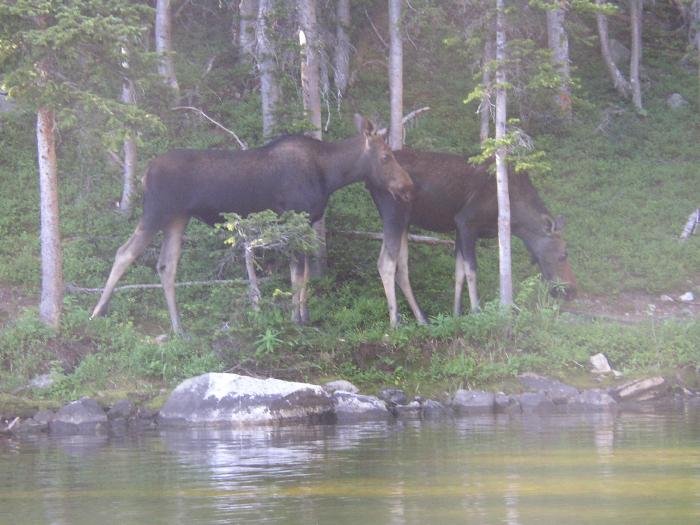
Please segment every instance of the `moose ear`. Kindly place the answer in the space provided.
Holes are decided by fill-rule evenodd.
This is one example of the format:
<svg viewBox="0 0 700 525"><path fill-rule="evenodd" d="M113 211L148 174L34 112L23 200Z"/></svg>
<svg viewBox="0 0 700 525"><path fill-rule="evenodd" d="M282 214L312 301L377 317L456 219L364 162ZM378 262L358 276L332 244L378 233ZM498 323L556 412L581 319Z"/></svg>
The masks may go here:
<svg viewBox="0 0 700 525"><path fill-rule="evenodd" d="M363 116L359 114L354 114L355 125L357 130L359 134L363 133L368 136L376 134L377 130L376 125L370 120Z"/></svg>
<svg viewBox="0 0 700 525"><path fill-rule="evenodd" d="M543 228L544 233L548 236L550 236L554 234L556 230L556 221L546 214L542 214Z"/></svg>
<svg viewBox="0 0 700 525"><path fill-rule="evenodd" d="M550 215L542 214L543 226L543 230L546 235L550 236L561 233L565 224L565 217L561 215L557 216L554 220Z"/></svg>

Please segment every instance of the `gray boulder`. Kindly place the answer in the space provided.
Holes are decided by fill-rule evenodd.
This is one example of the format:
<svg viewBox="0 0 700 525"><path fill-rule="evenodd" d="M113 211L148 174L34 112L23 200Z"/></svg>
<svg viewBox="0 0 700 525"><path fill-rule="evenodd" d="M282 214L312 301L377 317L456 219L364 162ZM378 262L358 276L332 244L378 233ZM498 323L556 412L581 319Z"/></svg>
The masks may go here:
<svg viewBox="0 0 700 525"><path fill-rule="evenodd" d="M666 103L669 108L674 109L679 109L685 107L689 105L688 101L684 99L684 97L678 93L673 93L666 99Z"/></svg>
<svg viewBox="0 0 700 525"><path fill-rule="evenodd" d="M336 422L342 423L371 420L384 420L389 419L391 415L385 402L374 396L361 395L343 391L337 391L333 393L333 403Z"/></svg>
<svg viewBox="0 0 700 525"><path fill-rule="evenodd" d="M408 401L407 397L404 391L398 388L392 387L386 387L381 390L378 395L379 398L384 401L391 405L406 405Z"/></svg>
<svg viewBox="0 0 700 525"><path fill-rule="evenodd" d="M493 413L495 410L495 394L491 392L479 391L471 391L460 389L455 392L451 401L451 405L455 411L463 415L467 415Z"/></svg>
<svg viewBox="0 0 700 525"><path fill-rule="evenodd" d="M617 409L618 404L612 396L604 390L600 389L589 389L581 392L576 396L572 398L568 401L567 408L570 413L603 412L609 412Z"/></svg>
<svg viewBox="0 0 700 525"><path fill-rule="evenodd" d="M554 403L545 392L541 391L536 392L527 392L513 397L519 404L521 411L525 414L531 414L546 415L559 412L559 411Z"/></svg>
<svg viewBox="0 0 700 525"><path fill-rule="evenodd" d="M551 378L532 373L526 373L518 376L519 382L525 387L530 390L541 392L545 393L550 400L555 404L559 405L568 403L569 399L573 398L579 394L578 389Z"/></svg>
<svg viewBox="0 0 700 525"><path fill-rule="evenodd" d="M182 382L172 393L160 411L158 419L160 425L171 426L198 425L232 427L261 424L271 424L294 421L299 422L319 421L332 416L333 408L333 399L321 386L273 379L259 379L235 374L209 373Z"/></svg>
<svg viewBox="0 0 700 525"><path fill-rule="evenodd" d="M53 434L67 435L80 434L93 434L104 433L109 430L108 418L103 409L95 400L88 398L83 398L67 405L58 410L53 417L48 423L49 432Z"/></svg>
<svg viewBox="0 0 700 525"><path fill-rule="evenodd" d="M125 419L129 419L133 417L136 412L136 408L133 402L127 399L123 399L118 401L108 410L107 415L108 419L113 420Z"/></svg>

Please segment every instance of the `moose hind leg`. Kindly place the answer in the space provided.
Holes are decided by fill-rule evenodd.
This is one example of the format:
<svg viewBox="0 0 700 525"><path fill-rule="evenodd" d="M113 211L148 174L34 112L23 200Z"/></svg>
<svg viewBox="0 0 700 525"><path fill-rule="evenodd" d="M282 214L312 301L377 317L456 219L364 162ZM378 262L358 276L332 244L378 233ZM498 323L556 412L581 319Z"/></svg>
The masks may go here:
<svg viewBox="0 0 700 525"><path fill-rule="evenodd" d="M292 321L298 324L305 324L309 322L309 315L307 301L307 285L309 277L309 265L308 256L301 254L292 254L290 261L290 269L292 292Z"/></svg>
<svg viewBox="0 0 700 525"><path fill-rule="evenodd" d="M135 231L129 239L117 250L111 271L100 298L90 317L91 319L95 317L104 315L116 285L119 280L132 263L143 253L155 234L154 230L145 229L142 223L139 223Z"/></svg>
<svg viewBox="0 0 700 525"><path fill-rule="evenodd" d="M188 222L188 217L174 219L164 230L164 237L157 265L157 270L162 284L173 331L175 334L182 334L183 332L176 304L175 293L175 280L178 262L181 254L183 235Z"/></svg>

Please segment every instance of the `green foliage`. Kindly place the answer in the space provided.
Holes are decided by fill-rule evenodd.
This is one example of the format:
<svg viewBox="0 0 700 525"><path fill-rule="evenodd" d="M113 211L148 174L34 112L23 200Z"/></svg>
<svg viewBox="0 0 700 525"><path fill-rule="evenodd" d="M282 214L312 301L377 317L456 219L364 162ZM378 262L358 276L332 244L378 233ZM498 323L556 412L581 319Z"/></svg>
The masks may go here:
<svg viewBox="0 0 700 525"><path fill-rule="evenodd" d="M318 249L320 241L316 233L310 225L308 213L287 211L279 215L270 210L253 213L244 218L234 213L224 213L225 222L217 226L230 233L225 242L234 247L240 242L247 249L262 249L278 251L289 254L296 252L311 253Z"/></svg>

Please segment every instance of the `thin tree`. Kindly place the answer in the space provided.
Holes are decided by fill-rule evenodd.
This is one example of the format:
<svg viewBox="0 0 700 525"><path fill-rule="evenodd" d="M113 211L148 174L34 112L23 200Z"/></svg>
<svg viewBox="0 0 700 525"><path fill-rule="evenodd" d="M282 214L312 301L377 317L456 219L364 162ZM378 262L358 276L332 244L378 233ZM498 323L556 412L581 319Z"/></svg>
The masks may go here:
<svg viewBox="0 0 700 525"><path fill-rule="evenodd" d="M319 63L319 33L317 25L316 6L316 0L299 0L298 7L298 13L300 28L299 39L301 54L301 79L304 111L313 129L309 135L319 140L322 140L322 132Z"/></svg>
<svg viewBox="0 0 700 525"><path fill-rule="evenodd" d="M241 57L248 59L253 56L256 40L256 21L258 10L258 0L240 0L239 9L238 45Z"/></svg>
<svg viewBox="0 0 700 525"><path fill-rule="evenodd" d="M39 309L39 317L42 322L53 327L59 326L62 308L64 288L62 266L62 253L60 235L56 152L55 143L55 127L54 110L47 106L40 106L37 112L37 139L40 197L40 236L41 258L41 289ZM44 66L40 65L40 75L45 74Z"/></svg>
<svg viewBox="0 0 700 525"><path fill-rule="evenodd" d="M642 55L642 26L643 0L629 0L631 35L630 75L630 83L631 87L633 104L638 111L643 110L642 103L640 77L640 66Z"/></svg>
<svg viewBox="0 0 700 525"><path fill-rule="evenodd" d="M547 20L548 46L552 53L552 60L560 78L560 83L555 102L565 120L570 121L572 117L572 104L570 84L571 83L569 49L568 34L565 27L566 10L565 5L562 1L556 8L546 10Z"/></svg>
<svg viewBox="0 0 700 525"><path fill-rule="evenodd" d="M390 106L390 120L389 145L394 150L400 150L403 146L403 47L400 24L402 0L389 0L389 29L390 35L389 68Z"/></svg>
<svg viewBox="0 0 700 525"><path fill-rule="evenodd" d="M175 93L179 93L179 87L176 76L173 58L171 20L171 4L170 0L157 0L156 7L155 35L156 51L159 56L158 72L165 82Z"/></svg>
<svg viewBox="0 0 700 525"><path fill-rule="evenodd" d="M491 69L494 58L494 42L487 36L484 46L482 65L482 88L483 92L478 110L480 117L480 143L483 145L490 136L491 110L492 103L491 98Z"/></svg>
<svg viewBox="0 0 700 525"><path fill-rule="evenodd" d="M272 11L274 0L259 0L255 32L256 36L256 54L257 66L260 73L263 128L263 138L268 141L276 131L277 125L277 118L276 113L279 100L281 96L279 84L277 78L277 70L273 46L269 36L271 31Z"/></svg>
<svg viewBox="0 0 700 525"><path fill-rule="evenodd" d="M498 216L499 265L500 287L500 302L502 306L507 307L511 306L513 302L511 263L511 240L510 207L506 150L505 144L507 111L505 62L506 58L506 37L504 0L496 0L496 100L495 135L497 146L495 157L496 161L496 168Z"/></svg>
<svg viewBox="0 0 700 525"><path fill-rule="evenodd" d="M317 25L316 0L299 0L298 7L299 25L300 23L299 39L301 54L301 80L304 111L310 123L313 128L309 135L319 140L322 140L322 124L320 88L320 63L318 46L320 42L319 33ZM327 255L325 247L326 232L325 215L313 225L316 234L325 241L319 244L316 252L310 262L309 270L312 277L321 277L327 265Z"/></svg>
<svg viewBox="0 0 700 525"><path fill-rule="evenodd" d="M129 130L125 137L123 145L123 177L122 194L119 205L119 209L121 213L128 217L132 214L134 206L134 201L136 193L136 180L137 146L133 130ZM122 47L124 74L122 86L121 101L126 104L131 105L136 105L136 95L132 78L128 74L129 67L128 56L128 52L126 47Z"/></svg>
<svg viewBox="0 0 700 525"><path fill-rule="evenodd" d="M336 9L336 37L334 59L334 82L339 99L343 95L348 87L351 46L348 31L351 23L350 8L349 0L337 0Z"/></svg>

